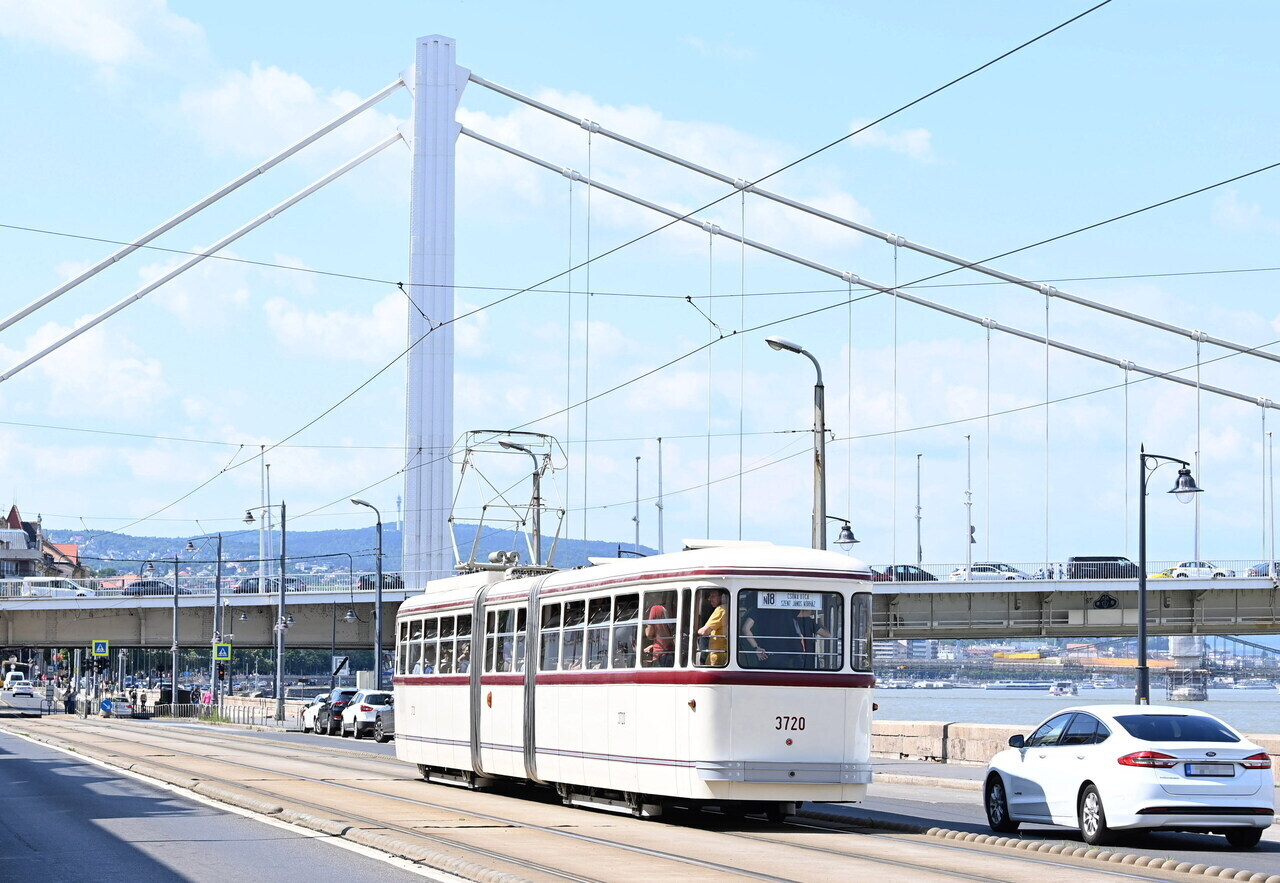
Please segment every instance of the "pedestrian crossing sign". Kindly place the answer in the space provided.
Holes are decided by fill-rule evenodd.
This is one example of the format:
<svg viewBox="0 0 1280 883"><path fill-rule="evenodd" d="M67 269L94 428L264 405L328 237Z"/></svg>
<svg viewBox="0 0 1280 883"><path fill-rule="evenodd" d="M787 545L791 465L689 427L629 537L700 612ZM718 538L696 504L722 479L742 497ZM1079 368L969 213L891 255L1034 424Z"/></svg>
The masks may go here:
<svg viewBox="0 0 1280 883"><path fill-rule="evenodd" d="M229 662L232 658L232 645L229 643L218 643L214 645L215 652L214 655L215 661L222 662Z"/></svg>
<svg viewBox="0 0 1280 883"><path fill-rule="evenodd" d="M105 640L93 640L92 654L91 655L95 657L105 657L109 655L109 641Z"/></svg>

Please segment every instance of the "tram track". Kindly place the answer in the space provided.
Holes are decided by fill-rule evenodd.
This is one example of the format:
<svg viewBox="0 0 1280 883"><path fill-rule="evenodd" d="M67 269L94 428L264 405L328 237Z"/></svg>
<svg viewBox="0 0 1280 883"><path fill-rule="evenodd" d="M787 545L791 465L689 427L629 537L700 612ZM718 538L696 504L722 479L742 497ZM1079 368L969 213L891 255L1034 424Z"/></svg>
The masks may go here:
<svg viewBox="0 0 1280 883"><path fill-rule="evenodd" d="M244 783L247 774L279 777L283 761L318 763L329 760L346 773L385 777L388 782L406 783L406 764L349 749L274 740L247 734L168 727L155 733L115 722L80 721L71 726L54 723L39 728L58 731L56 737L98 753L109 749L73 736L91 733L96 737L125 743L136 753L138 748L202 763L218 763L241 774L201 779L252 794L263 800L306 807L307 811L393 832L414 842L427 842L447 851L460 852L546 878L594 883L599 878L504 853L460 839L430 833L383 818L368 816L329 804ZM719 817L689 813L681 821L704 820L703 826L685 826L679 830L729 838L766 846L784 868L807 868L815 855L846 869L854 861L876 866L883 873L912 874L911 878L963 879L986 883L1041 880L1051 868L1060 880L1095 875L1150 881L1170 880L1169 874L1148 874L1131 867L1118 868L1052 860L1043 855L963 846L957 842L867 832L857 818L838 823L808 819L788 821L782 835L722 830L705 826L706 819ZM685 854L501 815L468 806L475 792L458 791L469 797L447 804L333 780L324 776L289 772L288 778L343 793L416 806L575 843L683 866L682 880L696 867L713 880L721 875L784 883L815 878L806 873L796 876L781 876ZM904 844L926 853L944 851L949 857L941 862L871 854L882 850L865 848L872 842L883 846L883 852L900 851ZM859 839L845 848L797 842L796 834L856 834ZM202 778L189 768L149 754L136 759L142 766L166 768L185 778ZM248 743L264 757L258 764L214 756L219 750L243 751ZM1001 875L961 869L966 862L981 864L996 859L1011 863ZM614 827L614 817L573 809L575 822L584 818L598 822L602 816ZM796 850L796 862L776 856L775 850ZM180 748L171 743L185 739L204 751ZM531 809L560 805L521 799ZM654 831L654 822L635 822L641 827L630 831Z"/></svg>

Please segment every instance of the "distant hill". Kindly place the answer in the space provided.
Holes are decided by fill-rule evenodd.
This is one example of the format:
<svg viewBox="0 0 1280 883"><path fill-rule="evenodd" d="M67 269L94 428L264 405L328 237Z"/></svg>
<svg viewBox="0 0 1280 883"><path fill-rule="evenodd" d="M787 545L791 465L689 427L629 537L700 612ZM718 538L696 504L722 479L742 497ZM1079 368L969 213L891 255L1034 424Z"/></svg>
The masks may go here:
<svg viewBox="0 0 1280 883"><path fill-rule="evenodd" d="M144 537L113 533L90 534L82 530L46 530L53 543L78 543L83 565L96 570L113 567L122 572L135 571L146 561L172 561L175 555L183 562L212 562L215 556L216 541L195 540L196 552L187 552L187 537ZM290 570L357 571L375 570L376 528L371 527L314 531L288 531L286 541ZM562 539L556 544L554 563L563 569L587 564L588 557L614 557L632 552L632 543ZM256 569L260 538L256 531L233 531L223 536L223 561L233 572L240 563L245 570ZM476 557L483 562L493 550L519 550L522 562L531 560L524 536L510 530L486 529L481 537ZM383 525L384 566L387 571L400 570L402 535L395 525ZM473 525L458 525L455 531L460 554L468 558L476 533ZM268 558L278 557L279 531L274 533ZM543 537L543 558L551 551L552 537ZM640 555L656 555L656 550L641 545Z"/></svg>

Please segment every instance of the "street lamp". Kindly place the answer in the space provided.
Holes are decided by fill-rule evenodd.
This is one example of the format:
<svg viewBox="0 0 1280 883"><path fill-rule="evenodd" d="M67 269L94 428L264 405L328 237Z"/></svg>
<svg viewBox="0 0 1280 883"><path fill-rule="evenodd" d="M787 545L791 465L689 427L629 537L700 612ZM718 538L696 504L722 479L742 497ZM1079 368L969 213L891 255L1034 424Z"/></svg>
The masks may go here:
<svg viewBox="0 0 1280 883"><path fill-rule="evenodd" d="M819 549L826 549L825 523L826 515L824 391L821 367L817 359L800 345L776 336L766 337L766 342L774 350L791 352L805 356L813 363L817 376L814 392L814 504L812 520L812 548Z"/></svg>
<svg viewBox="0 0 1280 883"><path fill-rule="evenodd" d="M1146 499L1148 479L1153 472L1166 463L1181 464L1175 485L1169 492L1175 494L1181 502L1188 503L1194 498L1194 494L1202 492L1191 475L1189 462L1181 459L1145 453L1145 446L1140 446L1139 471L1140 484L1139 511L1138 633L1137 684L1135 695L1135 705L1149 705L1149 670L1147 660L1147 601L1146 594L1147 572L1146 535Z"/></svg>
<svg viewBox="0 0 1280 883"><path fill-rule="evenodd" d="M284 693L284 670L285 632L289 626L286 614L285 592L286 588L286 504L283 500L279 505L281 529L278 615L276 623L273 629L276 633L276 663L275 682L276 710L275 719L282 722L285 718ZM268 511L277 506L269 504L248 509L243 520L247 524L253 524L255 520L253 513L254 509Z"/></svg>
<svg viewBox="0 0 1280 883"><path fill-rule="evenodd" d="M222 569L222 534L190 538L185 549L193 554L198 550L193 541L197 538L205 540L216 539L215 592L210 664L210 687L211 707L216 708L219 702L220 686L218 674L217 645L223 641L222 628L222 617L223 613L221 599Z"/></svg>
<svg viewBox="0 0 1280 883"><path fill-rule="evenodd" d="M383 575L383 537L381 516L378 508L369 502L358 498L350 498L353 504L373 509L377 520L376 525L377 544L374 624L374 647L375 689L383 690L382 673L382 597Z"/></svg>
<svg viewBox="0 0 1280 883"><path fill-rule="evenodd" d="M540 485L540 479L541 471L538 456L527 447L508 441L502 440L498 442L502 448L527 453L533 460L534 467L532 475L532 542L533 564L538 567L541 563L541 535L540 512L541 508Z"/></svg>
<svg viewBox="0 0 1280 883"><path fill-rule="evenodd" d="M833 516L826 516L826 520L831 520L843 523L837 539L836 544L846 551L850 550L854 544L858 544L860 541L856 539L851 529L849 520L845 518Z"/></svg>

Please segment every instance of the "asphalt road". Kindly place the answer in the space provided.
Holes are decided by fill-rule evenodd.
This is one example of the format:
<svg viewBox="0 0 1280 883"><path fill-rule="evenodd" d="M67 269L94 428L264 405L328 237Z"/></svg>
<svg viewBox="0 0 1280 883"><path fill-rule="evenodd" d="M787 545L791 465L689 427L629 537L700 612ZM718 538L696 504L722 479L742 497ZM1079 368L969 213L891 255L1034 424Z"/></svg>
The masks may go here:
<svg viewBox="0 0 1280 883"><path fill-rule="evenodd" d="M120 881L158 883L169 881L211 881L263 880L313 882L322 878L386 883L423 879L422 873L335 845L322 835L290 829L221 810L21 738L0 731L0 880Z"/></svg>
<svg viewBox="0 0 1280 883"><path fill-rule="evenodd" d="M930 785L883 784L872 784L868 801L845 807L851 814L901 822L990 834L979 791ZM1107 849L1189 862L1248 870L1269 874L1280 874L1280 826L1274 825L1264 833L1263 841L1252 849L1238 849L1229 845L1223 836L1167 832L1133 835L1119 845ZM1078 830L1024 825L1017 836L1027 838L1084 845Z"/></svg>

